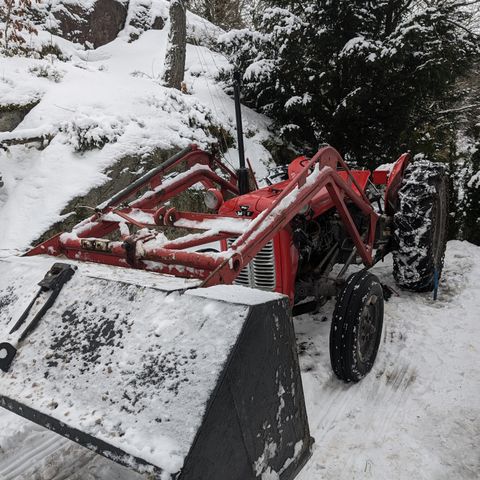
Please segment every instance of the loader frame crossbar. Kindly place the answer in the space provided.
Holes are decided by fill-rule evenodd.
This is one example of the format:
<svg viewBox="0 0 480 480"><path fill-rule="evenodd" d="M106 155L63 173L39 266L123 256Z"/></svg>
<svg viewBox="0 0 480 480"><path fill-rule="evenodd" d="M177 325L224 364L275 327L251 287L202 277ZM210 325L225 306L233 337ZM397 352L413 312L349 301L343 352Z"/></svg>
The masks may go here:
<svg viewBox="0 0 480 480"><path fill-rule="evenodd" d="M154 169L96 208L95 214L77 225L71 233L57 235L29 251L26 256L42 254L63 255L72 259L147 270L179 277L201 279L204 286L232 283L241 271L276 234L289 225L293 218L305 210L323 188L327 190L359 255L366 266L371 266L373 262L372 253L378 216L338 152L330 147L325 147L309 160L298 174L288 182L272 204L255 218L229 217L215 213L182 212L168 206L168 201L198 183L207 188L218 188L223 195L238 195L237 175L213 156L192 145ZM169 241L159 242L152 229L160 227L180 228L197 232ZM365 236L360 233L347 207L347 201L352 202L368 219L369 230ZM237 238L225 252L189 251L216 241ZM165 176L183 162L187 165L186 171L175 176ZM121 240L109 240L104 237L117 231ZM129 234L128 224L140 229L135 234ZM343 170L348 173L346 181L336 171ZM138 198L139 191L148 190Z"/></svg>

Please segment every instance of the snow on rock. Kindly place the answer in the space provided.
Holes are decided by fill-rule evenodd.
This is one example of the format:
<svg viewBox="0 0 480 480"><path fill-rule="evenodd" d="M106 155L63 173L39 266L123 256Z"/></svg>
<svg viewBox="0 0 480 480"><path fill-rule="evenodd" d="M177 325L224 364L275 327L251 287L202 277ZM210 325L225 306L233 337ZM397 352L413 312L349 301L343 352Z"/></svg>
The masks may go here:
<svg viewBox="0 0 480 480"><path fill-rule="evenodd" d="M90 47L98 47L115 39L120 31L124 28L127 17L128 0L51 0L47 2L41 2L33 5L37 12L38 19L50 32L61 35L68 39Z"/></svg>
<svg viewBox="0 0 480 480"><path fill-rule="evenodd" d="M31 73L29 76L25 70L33 66L33 62L27 59L7 58L0 57L0 63L2 71L0 78L0 105L28 105L39 101L43 95L44 89L42 86L45 82L34 82Z"/></svg>
<svg viewBox="0 0 480 480"><path fill-rule="evenodd" d="M48 125L30 129L24 129L19 131L11 132L0 132L0 143L5 142L12 140L24 140L34 138L46 138L54 135L58 132L56 128L50 125Z"/></svg>
<svg viewBox="0 0 480 480"><path fill-rule="evenodd" d="M124 37L128 40L132 41L137 39L146 30L153 29L160 30L165 27L165 21L168 17L168 6L166 2L149 0L130 0L128 4L128 11L124 29L120 32L120 36Z"/></svg>

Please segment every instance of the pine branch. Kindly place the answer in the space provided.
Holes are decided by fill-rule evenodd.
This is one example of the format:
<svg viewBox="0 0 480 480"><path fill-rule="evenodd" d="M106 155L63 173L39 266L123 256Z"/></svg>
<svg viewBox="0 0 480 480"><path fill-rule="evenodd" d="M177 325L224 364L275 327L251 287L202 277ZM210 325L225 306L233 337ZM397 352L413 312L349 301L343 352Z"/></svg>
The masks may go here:
<svg viewBox="0 0 480 480"><path fill-rule="evenodd" d="M478 104L473 104L457 108L444 110L438 112L438 114L445 114L458 112L480 107L480 103L476 103Z"/></svg>

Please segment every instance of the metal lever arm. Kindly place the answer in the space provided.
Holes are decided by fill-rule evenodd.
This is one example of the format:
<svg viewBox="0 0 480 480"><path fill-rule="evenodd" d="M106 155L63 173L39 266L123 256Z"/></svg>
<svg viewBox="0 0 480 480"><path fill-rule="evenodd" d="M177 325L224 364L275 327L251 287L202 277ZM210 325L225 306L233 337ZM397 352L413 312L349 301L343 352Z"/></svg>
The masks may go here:
<svg viewBox="0 0 480 480"><path fill-rule="evenodd" d="M10 331L7 341L0 343L0 369L7 373L17 352L18 346L36 326L40 320L51 307L55 301L63 287L72 277L75 272L76 268L69 264L55 263L46 275L43 280L39 282L40 289L25 311Z"/></svg>

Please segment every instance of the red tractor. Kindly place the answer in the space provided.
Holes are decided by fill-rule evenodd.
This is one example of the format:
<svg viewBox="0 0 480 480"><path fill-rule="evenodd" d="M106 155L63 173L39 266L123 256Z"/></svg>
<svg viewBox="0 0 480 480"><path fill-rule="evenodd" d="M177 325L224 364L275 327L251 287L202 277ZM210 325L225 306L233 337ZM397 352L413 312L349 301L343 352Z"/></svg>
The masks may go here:
<svg viewBox="0 0 480 480"><path fill-rule="evenodd" d="M16 258L0 260L0 324L7 333L0 345L0 405L131 468L171 480L254 480L266 477L292 480L311 455L311 443L291 315L317 311L329 297L337 297L330 333L330 358L335 375L346 382L357 382L371 370L380 343L383 320L384 287L368 269L392 251L395 277L400 286L417 291L436 290L443 265L447 211L447 185L443 167L423 160L412 162L410 154L401 155L390 171L350 170L336 150L326 145L311 158L300 156L279 173L280 181L249 192L251 176L245 166L235 173L214 156L191 145L96 208L93 215L76 226L71 233L59 234L27 252L28 259ZM176 208L180 195L203 195L203 207L191 212ZM67 258L69 263L55 263L40 283L50 256ZM34 291L36 282L41 288L29 304L15 292ZM346 277L348 268L356 263L364 266ZM267 291L259 292L229 283Z"/></svg>
<svg viewBox="0 0 480 480"><path fill-rule="evenodd" d="M93 216L77 225L71 234L60 234L34 248L27 255L49 254L78 260L132 268L196 279L205 287L232 283L285 294L289 297L293 315L316 311L328 298L337 297L330 335L330 353L333 370L338 377L346 381L358 381L373 367L382 331L384 294L379 279L367 270L392 251L394 256L394 276L401 287L417 291L436 289L442 269L446 240L445 233L447 218L447 185L443 167L423 160L411 163L411 154L403 154L389 171L350 170L336 150L328 146L321 148L313 158L299 157L280 173L281 181L239 196L238 176L212 155L192 145L99 206ZM203 186L207 212L178 211L173 205L174 198L196 185ZM360 263L365 267L345 278L348 267ZM172 174L182 164L184 172ZM167 239L162 230L168 231L171 239ZM212 247L215 241L222 249Z"/></svg>

